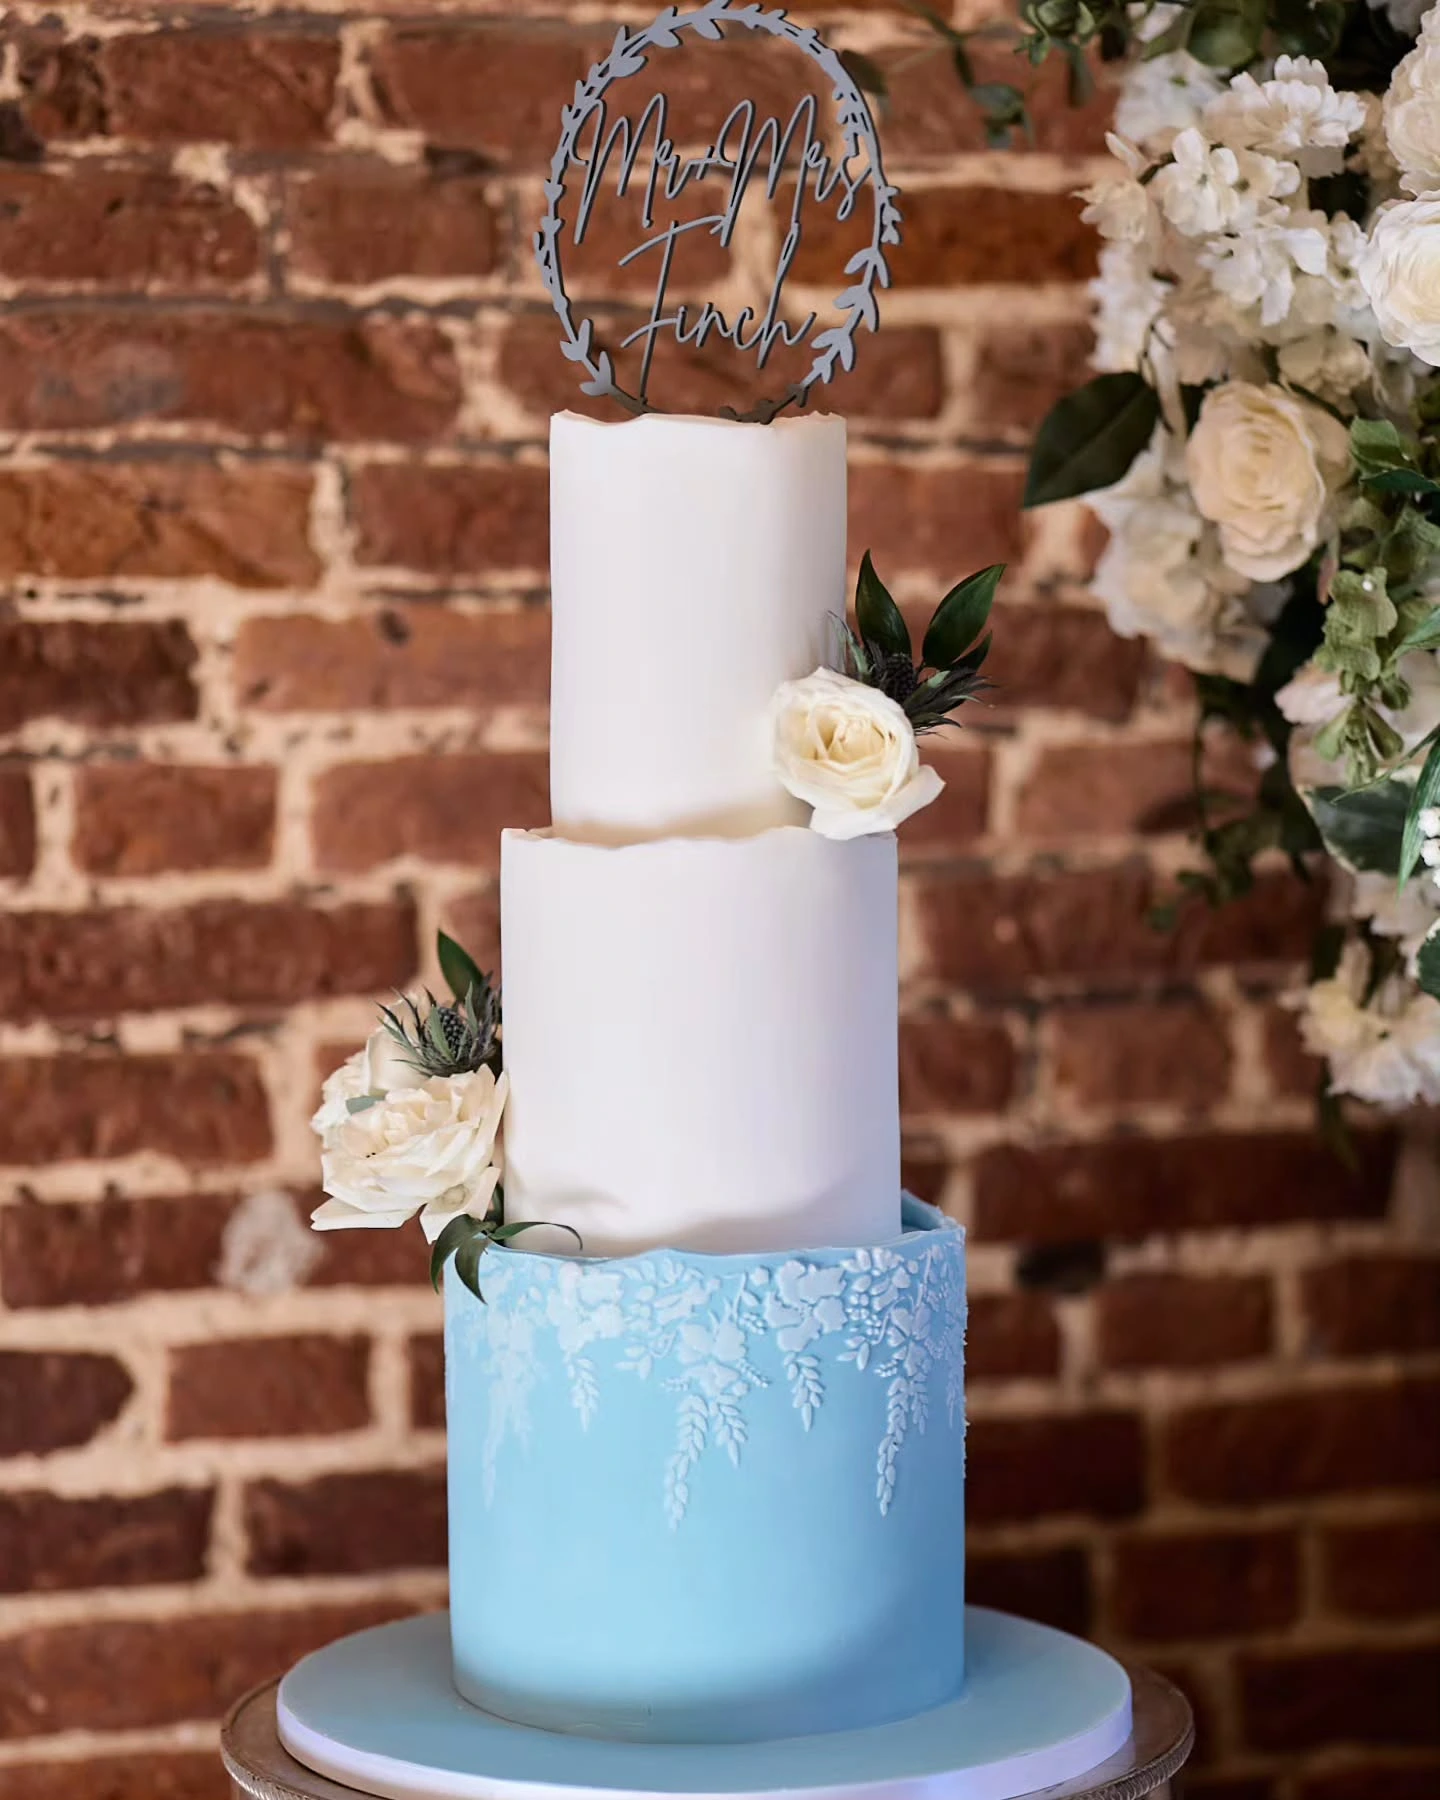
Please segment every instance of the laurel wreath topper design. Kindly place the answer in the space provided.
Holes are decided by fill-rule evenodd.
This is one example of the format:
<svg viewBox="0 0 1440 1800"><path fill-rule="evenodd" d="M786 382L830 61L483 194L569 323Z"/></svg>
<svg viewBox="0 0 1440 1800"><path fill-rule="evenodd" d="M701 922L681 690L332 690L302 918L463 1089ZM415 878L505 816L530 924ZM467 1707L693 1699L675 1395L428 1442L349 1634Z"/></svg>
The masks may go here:
<svg viewBox="0 0 1440 1800"><path fill-rule="evenodd" d="M595 63L562 113L562 130L544 187L546 210L533 242L541 275L563 329L562 354L585 371L584 394L612 398L634 414L657 411L647 393L655 341L668 329L679 342L701 346L712 333L752 352L762 369L775 343L809 342L814 354L809 370L777 399L761 401L747 413L722 407L722 417L767 423L790 405L804 406L813 387L854 366L858 329L879 329L878 291L891 283L885 250L901 241L897 191L885 181L876 127L868 103L841 60L813 28L802 27L779 10L709 0L691 12L668 6L647 28L618 31L608 55ZM663 92L652 97L634 128L624 115L609 126L605 96L612 86L644 70L651 50L680 47L684 36L723 42L725 24L756 31L794 45L821 69L831 86L844 154L833 164L815 133L815 97L807 93L783 128L773 117L756 126L756 106L748 98L735 105L705 154L688 159L676 151L666 131L668 103ZM572 235L580 245L611 156L620 152L615 196L626 196L648 134L654 142L644 181L643 228L653 231L656 194L672 201L690 181L712 174L729 175L730 194L724 211L669 225L622 257L620 267L657 251L659 270L650 318L622 341L621 348L644 341L640 378L633 393L619 384L610 352L596 344L593 320L576 317L565 286L560 250L567 171L586 170ZM804 135L790 218L767 307L761 315L745 306L732 322L708 299L693 321L684 304L665 313L666 291L676 240L691 230L706 229L728 247L745 193L768 147L765 194L773 200L801 127ZM808 187L821 202L840 188L836 219L847 220L861 191L869 186L874 207L870 240L844 267L853 280L834 301L839 320L810 339L817 315L793 328L778 316L781 291L800 242L802 210ZM596 133L589 156L581 153L581 134L593 119Z"/></svg>

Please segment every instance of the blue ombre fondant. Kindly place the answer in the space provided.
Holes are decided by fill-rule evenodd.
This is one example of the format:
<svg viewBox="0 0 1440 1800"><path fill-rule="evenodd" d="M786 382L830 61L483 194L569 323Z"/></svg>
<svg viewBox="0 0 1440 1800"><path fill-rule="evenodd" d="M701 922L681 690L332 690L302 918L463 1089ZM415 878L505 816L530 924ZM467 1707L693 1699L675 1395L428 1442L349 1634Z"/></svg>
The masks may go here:
<svg viewBox="0 0 1440 1800"><path fill-rule="evenodd" d="M511 1249L492 1251L481 1264L482 1305L448 1269L445 1288L452 1646L457 1690L486 1711L549 1730L663 1742L735 1742L853 1729L906 1717L954 1698L963 1683L964 1233L936 1211L906 1198L903 1236L883 1247L717 1256L664 1249L615 1260L570 1260Z"/></svg>

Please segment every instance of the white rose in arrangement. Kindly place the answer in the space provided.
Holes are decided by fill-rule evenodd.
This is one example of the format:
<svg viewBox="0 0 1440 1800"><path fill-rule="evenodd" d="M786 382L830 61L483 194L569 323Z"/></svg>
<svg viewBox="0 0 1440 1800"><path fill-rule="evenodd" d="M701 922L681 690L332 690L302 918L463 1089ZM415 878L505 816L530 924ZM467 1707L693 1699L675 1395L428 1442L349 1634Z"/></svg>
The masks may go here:
<svg viewBox="0 0 1440 1800"><path fill-rule="evenodd" d="M1396 69L1382 107L1387 146L1402 174L1402 186L1417 195L1440 186L1440 32L1429 29Z"/></svg>
<svg viewBox="0 0 1440 1800"><path fill-rule="evenodd" d="M1197 508L1219 528L1222 556L1233 570L1256 581L1274 581L1302 566L1318 543L1326 526L1331 497L1348 472L1348 439L1345 427L1320 409L1298 400L1279 387L1231 381L1207 393L1186 450L1186 469Z"/></svg>
<svg viewBox="0 0 1440 1800"><path fill-rule="evenodd" d="M945 784L932 766L920 764L915 732L902 706L880 691L830 669L820 669L804 679L783 684L776 694L773 711L775 772L787 791L813 808L812 828L831 839L844 839L891 830L937 796Z"/></svg>
<svg viewBox="0 0 1440 1800"><path fill-rule="evenodd" d="M483 1218L502 1175L498 1136L508 1089L508 1076L483 1068L471 1073L421 1079L416 1085L392 1089L384 1098L354 1113L325 1134L322 1161L324 1190L330 1198L311 1216L316 1229L401 1225L419 1212L426 1239L433 1242L447 1223L460 1214Z"/></svg>
<svg viewBox="0 0 1440 1800"><path fill-rule="evenodd" d="M1377 214L1368 243L1357 262L1357 272L1385 342L1409 350L1430 366L1440 367L1440 197L1394 203Z"/></svg>
<svg viewBox="0 0 1440 1800"><path fill-rule="evenodd" d="M373 1031L366 1044L328 1077L323 1085L321 1105L311 1120L312 1129L322 1138L352 1117L350 1102L369 1096L380 1096L396 1090L418 1086L424 1079L423 1073L407 1059L403 1048L391 1032L381 1027Z"/></svg>

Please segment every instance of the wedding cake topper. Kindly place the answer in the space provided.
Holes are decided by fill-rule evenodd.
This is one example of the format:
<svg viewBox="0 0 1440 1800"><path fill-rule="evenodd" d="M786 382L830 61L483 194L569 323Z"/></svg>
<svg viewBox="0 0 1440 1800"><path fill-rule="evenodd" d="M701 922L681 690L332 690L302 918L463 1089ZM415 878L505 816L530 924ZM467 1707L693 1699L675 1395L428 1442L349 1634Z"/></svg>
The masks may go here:
<svg viewBox="0 0 1440 1800"><path fill-rule="evenodd" d="M886 249L901 241L897 191L885 181L875 123L866 99L839 56L814 30L760 5L708 0L690 11L668 6L647 28L619 30L608 54L593 66L562 113L562 131L544 188L547 206L534 242L541 275L564 330L563 354L585 371L583 393L613 399L634 414L658 410L649 393L655 348L663 338L700 349L712 336L729 342L763 371L776 345L810 348L810 367L777 398L762 400L746 412L723 407L723 416L766 423L790 405L805 405L813 387L854 366L857 330L879 328L877 291L890 283ZM652 50L677 48L689 37L723 42L725 26L764 34L800 49L830 83L841 153L832 156L816 95L806 91L784 121L744 98L730 110L706 149L688 156L671 137L667 95L655 92L634 120L622 112L612 118L609 98L617 85L645 70ZM648 315L616 345L617 352L639 345L639 372L631 390L620 384L611 353L597 343L593 320L577 316L565 284L561 238L582 246L597 202L606 186L615 199L640 189L642 237L618 261L622 270L646 261L655 278ZM791 185L782 209L784 228L768 298L763 308L741 307L732 320L710 299L695 308L669 298L676 246L688 233L707 232L728 250L752 183L772 202L780 196L783 181ZM830 206L836 223L845 224L865 197L870 201L869 240L844 266L851 281L835 299L836 323L823 325L814 310L797 323L781 315L782 292L798 251L807 206ZM696 217L661 217L694 182L717 201ZM559 210L566 198L574 199L568 220ZM567 176L577 176L573 197L567 193Z"/></svg>

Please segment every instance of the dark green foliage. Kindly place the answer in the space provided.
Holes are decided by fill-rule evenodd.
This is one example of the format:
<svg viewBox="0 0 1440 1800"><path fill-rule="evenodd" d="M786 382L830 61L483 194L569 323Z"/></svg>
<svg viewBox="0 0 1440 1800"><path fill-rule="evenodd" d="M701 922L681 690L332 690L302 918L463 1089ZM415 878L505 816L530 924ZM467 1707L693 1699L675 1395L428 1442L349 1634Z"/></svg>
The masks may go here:
<svg viewBox="0 0 1440 1800"><path fill-rule="evenodd" d="M485 1298L479 1286L479 1268L482 1257L492 1245L507 1245L529 1230L537 1229L543 1222L531 1221L509 1224L503 1223L503 1193L498 1189L483 1220L460 1214L445 1226L432 1248L430 1271L432 1285L438 1292L446 1263L454 1254L456 1273L463 1285L483 1303ZM565 1231L574 1238L577 1248L584 1248L580 1236L570 1226L551 1226Z"/></svg>
<svg viewBox="0 0 1440 1800"><path fill-rule="evenodd" d="M1150 440L1160 413L1156 391L1138 373L1108 373L1097 376L1059 401L1040 426L1032 455L1023 504L1030 508L1074 497L1110 486L1121 479Z"/></svg>
<svg viewBox="0 0 1440 1800"><path fill-rule="evenodd" d="M926 631L921 663L914 662L909 632L900 611L876 570L868 550L862 560L856 595L857 632L843 620L836 619L836 649L841 673L883 692L903 707L916 734L940 728L963 702L988 685L980 672L990 649L991 635L979 636L987 621L1005 564L992 565L956 585L940 601Z"/></svg>
<svg viewBox="0 0 1440 1800"><path fill-rule="evenodd" d="M421 1003L402 995L395 1007L380 1007L382 1022L387 1032L401 1047L408 1062L429 1077L446 1077L475 1071L487 1065L499 1073L501 1006L499 989L459 944L442 932L437 935L440 966L455 997L455 1004L441 1003L426 989Z"/></svg>

